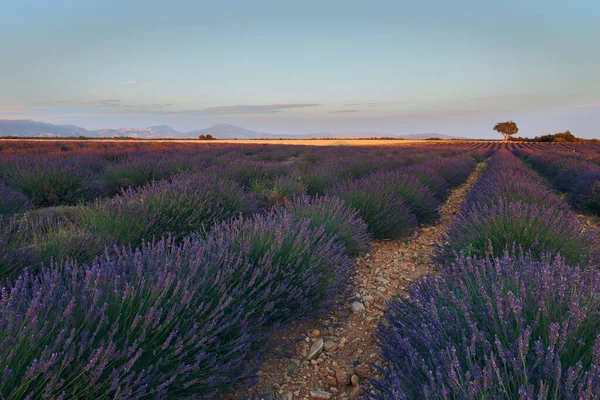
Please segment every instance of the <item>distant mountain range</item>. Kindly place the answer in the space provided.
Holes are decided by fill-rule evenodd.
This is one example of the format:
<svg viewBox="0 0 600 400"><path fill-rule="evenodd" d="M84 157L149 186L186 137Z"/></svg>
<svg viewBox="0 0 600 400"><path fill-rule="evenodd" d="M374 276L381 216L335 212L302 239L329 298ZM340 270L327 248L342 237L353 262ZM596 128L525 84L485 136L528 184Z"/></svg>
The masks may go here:
<svg viewBox="0 0 600 400"><path fill-rule="evenodd" d="M274 134L254 131L238 126L227 124L218 124L202 129L189 132L180 132L168 126L163 125L144 128L129 128L90 130L71 125L55 125L32 120L0 120L0 137L76 137L83 136L91 138L110 138L117 137L122 138L127 137L145 139L175 139L196 138L200 135L205 135L209 134L218 139L302 139L325 138L371 138L388 137L418 140L431 138L442 139L462 139L437 133L425 133L398 135L383 134L375 132L314 133L295 135Z"/></svg>

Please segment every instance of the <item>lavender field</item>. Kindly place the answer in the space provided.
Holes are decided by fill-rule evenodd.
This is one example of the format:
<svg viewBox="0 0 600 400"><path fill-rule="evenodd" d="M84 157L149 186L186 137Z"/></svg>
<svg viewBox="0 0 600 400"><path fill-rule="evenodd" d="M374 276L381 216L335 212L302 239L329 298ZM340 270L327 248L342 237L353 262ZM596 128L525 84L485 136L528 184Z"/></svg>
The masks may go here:
<svg viewBox="0 0 600 400"><path fill-rule="evenodd" d="M268 340L279 333L337 310L350 310L356 303L357 258L366 257L377 243L408 240L439 221L442 204L470 179L475 180L427 263L435 271L409 284L408 296L397 294L386 304L376 336L382 361L370 378L323 386L325 398L343 398L354 385L353 397L376 399L600 399L600 247L597 222L600 215L600 144L592 143L437 142L378 146L299 146L216 143L41 141L0 141L0 399L159 399L236 398L261 380L260 366L274 356ZM582 226L582 219L591 220L592 228Z"/></svg>

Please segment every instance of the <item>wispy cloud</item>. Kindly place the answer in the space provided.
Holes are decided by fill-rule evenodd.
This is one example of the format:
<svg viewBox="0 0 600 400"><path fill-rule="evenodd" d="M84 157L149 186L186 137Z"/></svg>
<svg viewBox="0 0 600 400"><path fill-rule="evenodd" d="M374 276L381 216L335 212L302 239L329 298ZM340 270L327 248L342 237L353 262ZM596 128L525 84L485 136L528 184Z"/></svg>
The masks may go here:
<svg viewBox="0 0 600 400"><path fill-rule="evenodd" d="M209 116L231 115L248 114L271 114L280 113L291 109L312 107L316 107L322 105L315 103L293 103L291 104L273 104L251 105L236 105L213 107L196 110L191 110L175 112L178 114Z"/></svg>
<svg viewBox="0 0 600 400"><path fill-rule="evenodd" d="M107 109L105 108L118 109L130 109L146 110L150 109L157 110L162 110L173 106L173 103L160 103L142 104L126 103L119 99L102 99L99 100L79 102L74 104L69 102L59 102L58 104L71 106L75 108L84 108L89 109L94 108Z"/></svg>
<svg viewBox="0 0 600 400"><path fill-rule="evenodd" d="M171 103L154 103L152 104L126 104L122 105L122 107L127 108L146 109L161 110L169 108L173 106L173 104Z"/></svg>
<svg viewBox="0 0 600 400"><path fill-rule="evenodd" d="M353 113L358 111L360 110L354 109L343 109L339 110L331 111L330 113L334 114L345 113Z"/></svg>
<svg viewBox="0 0 600 400"><path fill-rule="evenodd" d="M139 82L135 80L128 80L121 83L121 84L126 86L130 86L135 85Z"/></svg>
<svg viewBox="0 0 600 400"><path fill-rule="evenodd" d="M369 102L367 103L347 103L342 105L347 106L360 106L377 107L381 107L385 105L383 103Z"/></svg>
<svg viewBox="0 0 600 400"><path fill-rule="evenodd" d="M96 102L91 102L86 104L105 106L113 107L117 107L121 105L121 100L119 99L103 99L105 100L100 100Z"/></svg>

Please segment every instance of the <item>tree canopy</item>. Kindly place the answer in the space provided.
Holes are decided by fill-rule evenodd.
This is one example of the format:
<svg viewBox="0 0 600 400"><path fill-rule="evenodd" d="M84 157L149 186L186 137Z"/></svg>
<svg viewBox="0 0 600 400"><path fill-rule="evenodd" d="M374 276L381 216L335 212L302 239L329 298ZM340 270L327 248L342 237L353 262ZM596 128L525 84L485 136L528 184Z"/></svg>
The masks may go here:
<svg viewBox="0 0 600 400"><path fill-rule="evenodd" d="M567 131L554 134L550 134L537 137L535 137L535 141L540 142L578 142L582 140L576 137L568 129Z"/></svg>
<svg viewBox="0 0 600 400"><path fill-rule="evenodd" d="M493 129L498 132L504 135L504 141L508 140L510 136L515 135L518 131L519 130L516 123L513 121L506 121L504 122L500 122L495 125Z"/></svg>

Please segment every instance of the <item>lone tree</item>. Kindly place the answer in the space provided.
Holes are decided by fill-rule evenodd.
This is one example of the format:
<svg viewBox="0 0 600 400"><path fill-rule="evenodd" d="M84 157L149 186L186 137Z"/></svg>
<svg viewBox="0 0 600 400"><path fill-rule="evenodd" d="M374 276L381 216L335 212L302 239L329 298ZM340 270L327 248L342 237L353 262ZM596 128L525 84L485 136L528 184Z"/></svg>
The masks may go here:
<svg viewBox="0 0 600 400"><path fill-rule="evenodd" d="M519 129L518 130L517 124L513 121L508 121L504 122L501 122L496 124L493 129L498 132L504 135L504 141L508 141L509 137L517 133Z"/></svg>

